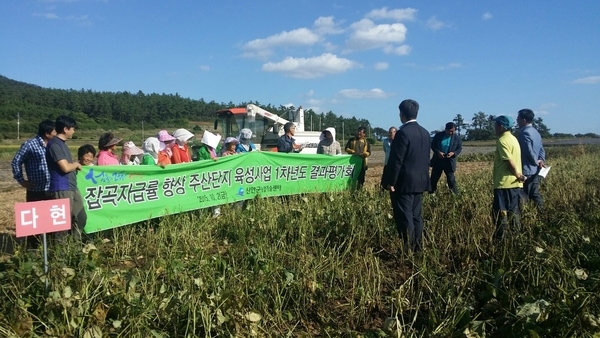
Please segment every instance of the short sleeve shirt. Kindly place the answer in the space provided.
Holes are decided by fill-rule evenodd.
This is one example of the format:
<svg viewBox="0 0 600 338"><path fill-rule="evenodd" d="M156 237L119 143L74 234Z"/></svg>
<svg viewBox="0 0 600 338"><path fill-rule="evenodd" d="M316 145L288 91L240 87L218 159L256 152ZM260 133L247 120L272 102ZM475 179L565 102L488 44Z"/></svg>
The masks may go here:
<svg viewBox="0 0 600 338"><path fill-rule="evenodd" d="M522 188L523 186L513 174L509 165L506 161L512 159L519 171L521 167L521 153L519 144L517 138L513 136L510 132L505 132L496 142L496 147L494 159L493 180L494 189L503 189Z"/></svg>
<svg viewBox="0 0 600 338"><path fill-rule="evenodd" d="M73 163L72 157L69 149L64 141L58 137L53 137L48 143L46 151L46 156L48 167L50 174L50 186L49 191L53 192L58 191L77 191L76 171L72 171L68 173L64 173L57 164L60 160L65 160L69 163Z"/></svg>

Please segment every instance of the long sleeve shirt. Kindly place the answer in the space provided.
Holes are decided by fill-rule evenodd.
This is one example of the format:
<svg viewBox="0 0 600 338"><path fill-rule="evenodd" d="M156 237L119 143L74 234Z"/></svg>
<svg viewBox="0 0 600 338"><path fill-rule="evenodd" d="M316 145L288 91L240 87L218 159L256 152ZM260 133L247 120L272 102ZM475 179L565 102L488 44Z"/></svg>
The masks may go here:
<svg viewBox="0 0 600 338"><path fill-rule="evenodd" d="M387 138L386 137L383 141L383 149L385 154L384 165L387 165L389 159L391 148L391 146L393 139Z"/></svg>
<svg viewBox="0 0 600 338"><path fill-rule="evenodd" d="M26 176L28 180L34 183L33 187L28 190L34 191L48 191L50 184L50 175L45 157L46 149L42 137L37 136L24 142L15 156L11 163L14 178L20 183L24 182L26 180L23 174L22 168L24 164Z"/></svg>
<svg viewBox="0 0 600 338"><path fill-rule="evenodd" d="M526 125L520 129L518 140L521 150L522 173L526 176L529 176L537 174L539 170L538 161L545 161L545 151L542 142L541 134L531 125Z"/></svg>

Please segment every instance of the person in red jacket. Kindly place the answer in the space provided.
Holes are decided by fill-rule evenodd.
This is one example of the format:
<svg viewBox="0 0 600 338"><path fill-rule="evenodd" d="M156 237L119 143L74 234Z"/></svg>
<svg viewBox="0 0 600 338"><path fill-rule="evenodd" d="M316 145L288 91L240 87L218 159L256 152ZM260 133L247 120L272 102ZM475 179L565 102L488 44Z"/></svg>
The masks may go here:
<svg viewBox="0 0 600 338"><path fill-rule="evenodd" d="M188 141L195 136L187 130L182 128L183 129L177 129L172 135L175 139L175 144L171 147L172 152L171 161L174 164L191 162L191 157L188 145Z"/></svg>

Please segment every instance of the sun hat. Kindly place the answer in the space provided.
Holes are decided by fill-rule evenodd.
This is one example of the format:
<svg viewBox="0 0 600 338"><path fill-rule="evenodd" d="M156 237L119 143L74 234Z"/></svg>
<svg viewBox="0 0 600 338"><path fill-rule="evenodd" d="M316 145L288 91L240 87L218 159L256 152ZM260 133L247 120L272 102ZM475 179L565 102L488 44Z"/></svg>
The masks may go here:
<svg viewBox="0 0 600 338"><path fill-rule="evenodd" d="M320 137L319 136L320 141L324 141L326 139L325 134L325 132L327 132L331 133L333 140L335 141L336 132L335 128L331 127L328 127L321 132Z"/></svg>
<svg viewBox="0 0 600 338"><path fill-rule="evenodd" d="M175 140L175 137L171 136L166 130L160 130L157 135L157 139L162 142L167 142Z"/></svg>
<svg viewBox="0 0 600 338"><path fill-rule="evenodd" d="M238 143L239 145L239 140L238 142L237 138L233 137L229 137L225 139L224 143L225 145L230 144L232 143L237 145Z"/></svg>
<svg viewBox="0 0 600 338"><path fill-rule="evenodd" d="M251 129L247 128L244 128L240 130L240 132L238 138L239 141L250 140L252 137L252 133Z"/></svg>
<svg viewBox="0 0 600 338"><path fill-rule="evenodd" d="M505 115L501 115L494 118L494 121L507 130L512 128L514 124L514 119L513 121L512 117Z"/></svg>
<svg viewBox="0 0 600 338"><path fill-rule="evenodd" d="M172 136L176 139L182 142L186 141L194 137L194 134L189 131L186 129L181 128L174 131Z"/></svg>
<svg viewBox="0 0 600 338"><path fill-rule="evenodd" d="M100 138L98 144L98 148L102 150L102 149L110 147L117 144L123 140L121 138L117 138L111 133L104 133Z"/></svg>
<svg viewBox="0 0 600 338"><path fill-rule="evenodd" d="M122 152L123 154L132 155L139 155L143 154L144 151L141 149L135 146L135 144L131 141L127 141L122 147Z"/></svg>
<svg viewBox="0 0 600 338"><path fill-rule="evenodd" d="M221 137L219 134L218 136L214 134L207 130L205 130L201 141L204 144L216 149L221 139Z"/></svg>

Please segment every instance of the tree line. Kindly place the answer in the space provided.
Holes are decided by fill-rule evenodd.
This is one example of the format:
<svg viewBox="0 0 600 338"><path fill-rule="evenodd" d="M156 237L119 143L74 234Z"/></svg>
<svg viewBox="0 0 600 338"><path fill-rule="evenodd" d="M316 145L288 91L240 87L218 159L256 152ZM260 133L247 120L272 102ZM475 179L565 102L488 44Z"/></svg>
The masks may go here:
<svg viewBox="0 0 600 338"><path fill-rule="evenodd" d="M243 107L251 103L287 119L288 107L281 105L264 104L254 101L236 103L230 102L226 103L208 102L201 98L197 100L182 97L178 94L146 94L141 91L136 93L126 92L99 92L90 90L52 89L13 80L0 75L0 132L4 138L14 138L17 121L20 125L20 131L25 134L37 133L37 124L45 118L54 119L60 115L69 115L78 121L78 128L89 130L127 128L134 130L141 129L143 123L148 128L187 127L194 121L215 121L217 110L234 107ZM305 112L305 125L307 130L321 130L327 127L335 127L338 135L337 140L345 139L354 134L359 125L370 129L370 123L367 119L347 118L335 114L331 111L324 113L317 113L308 108Z"/></svg>
<svg viewBox="0 0 600 338"><path fill-rule="evenodd" d="M489 115L479 110L472 118L470 123L465 121L461 114L457 114L453 120L457 127L457 133L466 141L482 141L495 139L496 137L494 128L493 115ZM540 133L543 138L600 138L600 135L593 133L579 134L556 133L552 134L549 129L545 124L542 117L535 117L532 123L533 127ZM375 136L379 139L387 136L388 130L378 127L374 129ZM444 126L439 129L431 131L431 136L438 132L444 130ZM518 127L514 132L518 134Z"/></svg>

